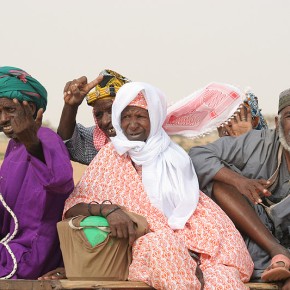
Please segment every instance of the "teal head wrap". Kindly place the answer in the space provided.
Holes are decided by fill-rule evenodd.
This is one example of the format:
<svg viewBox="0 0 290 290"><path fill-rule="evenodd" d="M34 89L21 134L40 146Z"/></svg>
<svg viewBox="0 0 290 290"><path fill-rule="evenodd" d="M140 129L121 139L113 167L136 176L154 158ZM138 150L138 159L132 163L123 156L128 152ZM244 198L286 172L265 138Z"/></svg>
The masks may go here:
<svg viewBox="0 0 290 290"><path fill-rule="evenodd" d="M0 68L0 98L8 98L13 99L15 98L20 101L24 101L33 102L36 106L36 112L41 108L45 111L47 103L47 92L45 88L34 78L24 71L18 68L14 67L5 66Z"/></svg>

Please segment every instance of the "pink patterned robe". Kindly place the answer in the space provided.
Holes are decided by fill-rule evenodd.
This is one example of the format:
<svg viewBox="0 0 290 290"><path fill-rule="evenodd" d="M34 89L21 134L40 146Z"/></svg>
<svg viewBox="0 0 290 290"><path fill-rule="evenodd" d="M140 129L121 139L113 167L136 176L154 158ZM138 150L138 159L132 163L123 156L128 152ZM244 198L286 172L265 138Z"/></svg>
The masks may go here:
<svg viewBox="0 0 290 290"><path fill-rule="evenodd" d="M113 204L125 206L128 210L144 216L148 221L151 232L140 238L133 244L133 261L129 270L129 280L143 281L157 289L200 289L200 283L195 275L196 263L189 255L188 249L200 253L201 265L205 282L205 289L249 289L242 283L249 280L253 269L253 263L242 238L232 222L220 208L209 198L201 192L197 208L182 230L172 230L167 223L167 219L161 211L152 206L143 186L141 178L134 167L130 158L118 154L111 143L102 148L86 170L82 178L66 202L64 212L79 203L88 203L93 200L101 203L104 200L111 200Z"/></svg>

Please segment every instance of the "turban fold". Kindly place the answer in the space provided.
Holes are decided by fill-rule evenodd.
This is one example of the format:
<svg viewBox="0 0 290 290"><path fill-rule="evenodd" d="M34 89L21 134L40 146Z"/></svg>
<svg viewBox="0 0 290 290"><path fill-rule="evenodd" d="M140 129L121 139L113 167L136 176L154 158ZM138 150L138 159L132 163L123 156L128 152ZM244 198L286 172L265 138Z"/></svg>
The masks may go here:
<svg viewBox="0 0 290 290"><path fill-rule="evenodd" d="M249 110L250 108L252 119L252 123L253 129L259 130L264 129L268 129L268 126L266 121L262 114L258 104L258 99L254 94L253 92L249 91L246 94L246 99L244 100L244 104Z"/></svg>
<svg viewBox="0 0 290 290"><path fill-rule="evenodd" d="M115 98L116 96L117 91L119 90L121 86L128 82L130 82L130 80L114 71L108 69L101 71L100 75L103 75L103 80L95 87L94 91L92 91L86 96L87 104L91 106L94 106L94 102L97 100L105 98Z"/></svg>
<svg viewBox="0 0 290 290"><path fill-rule="evenodd" d="M41 107L45 111L47 104L47 92L45 88L34 78L24 71L20 69L15 67L4 66L0 68L0 98L4 98L2 97L13 99L15 98L20 101L24 101L33 102L36 106L37 112Z"/></svg>

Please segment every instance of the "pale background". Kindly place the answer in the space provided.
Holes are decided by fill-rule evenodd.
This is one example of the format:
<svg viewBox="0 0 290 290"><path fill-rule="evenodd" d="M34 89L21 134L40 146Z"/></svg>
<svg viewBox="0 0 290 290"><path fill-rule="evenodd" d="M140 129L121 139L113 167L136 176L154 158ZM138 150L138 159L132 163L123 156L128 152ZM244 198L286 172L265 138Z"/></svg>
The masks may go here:
<svg viewBox="0 0 290 290"><path fill-rule="evenodd" d="M237 86L242 89L251 87L258 97L264 114L275 114L277 110L278 96L281 91L290 87L290 23L289 18L290 0L245 0L241 1L229 0L142 0L54 0L46 1L36 0L14 1L0 0L0 65L9 65L22 68L42 82L49 92L48 107L44 118L57 128L63 104L62 90L66 82L79 76L86 75L91 81L102 69L109 68L115 70L133 80L145 81L153 84L165 92L171 102L183 97L213 81L226 82ZM84 104L78 116L78 121L86 125L93 124L91 109Z"/></svg>

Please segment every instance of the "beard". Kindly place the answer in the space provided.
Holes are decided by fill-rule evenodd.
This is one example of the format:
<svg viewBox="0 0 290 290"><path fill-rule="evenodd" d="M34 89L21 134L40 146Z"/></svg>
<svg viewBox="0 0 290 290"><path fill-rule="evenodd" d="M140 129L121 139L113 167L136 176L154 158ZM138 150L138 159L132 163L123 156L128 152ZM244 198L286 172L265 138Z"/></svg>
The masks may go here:
<svg viewBox="0 0 290 290"><path fill-rule="evenodd" d="M281 144L284 149L289 152L290 152L290 144L289 146L290 140L290 132L289 132L287 137L288 137L287 139L284 132L284 129L281 121L281 117L280 115L278 116L279 126L278 131L280 144ZM286 140L288 139L288 141Z"/></svg>

